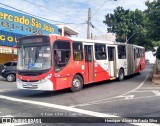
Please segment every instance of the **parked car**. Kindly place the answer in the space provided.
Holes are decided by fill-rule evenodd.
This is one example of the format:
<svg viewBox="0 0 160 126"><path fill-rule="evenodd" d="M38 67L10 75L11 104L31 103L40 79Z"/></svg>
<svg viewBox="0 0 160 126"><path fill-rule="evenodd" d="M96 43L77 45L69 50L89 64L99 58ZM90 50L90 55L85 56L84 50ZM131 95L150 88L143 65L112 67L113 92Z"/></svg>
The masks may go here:
<svg viewBox="0 0 160 126"><path fill-rule="evenodd" d="M6 78L7 81L12 82L16 80L16 74L17 62L15 61L11 61L13 62L8 62L4 64L1 64L0 67L0 75L5 78Z"/></svg>

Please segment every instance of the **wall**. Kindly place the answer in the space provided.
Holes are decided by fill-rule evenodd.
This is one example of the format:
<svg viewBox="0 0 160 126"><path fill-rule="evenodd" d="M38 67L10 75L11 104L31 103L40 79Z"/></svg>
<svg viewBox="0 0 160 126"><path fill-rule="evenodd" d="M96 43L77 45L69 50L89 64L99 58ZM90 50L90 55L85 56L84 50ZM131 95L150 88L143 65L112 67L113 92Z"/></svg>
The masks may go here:
<svg viewBox="0 0 160 126"><path fill-rule="evenodd" d="M0 64L3 64L7 62L15 60L14 61L18 60L17 59L17 55L13 55L13 59L12 56L12 54L4 54L0 53Z"/></svg>

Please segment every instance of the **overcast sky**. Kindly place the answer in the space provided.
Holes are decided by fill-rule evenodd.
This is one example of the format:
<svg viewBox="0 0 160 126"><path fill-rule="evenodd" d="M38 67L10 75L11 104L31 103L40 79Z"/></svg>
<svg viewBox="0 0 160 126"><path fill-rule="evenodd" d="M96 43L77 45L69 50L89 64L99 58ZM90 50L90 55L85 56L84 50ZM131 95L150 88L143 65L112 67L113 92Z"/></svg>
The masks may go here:
<svg viewBox="0 0 160 126"><path fill-rule="evenodd" d="M145 1L147 0L116 0L118 1L110 0L0 0L0 3L6 4L13 7L26 12L32 14L53 20L58 21L59 22L50 21L46 21L53 24L60 24L60 22L69 23L74 23L72 24L67 24L79 32L79 37L84 38L86 38L86 34L87 26L86 21L87 23L88 8L91 8L92 14L93 15L92 20L92 24L97 28L92 29L93 36L94 35L101 35L106 33L107 31L107 27L103 22L107 13L113 13L113 11L116 7L121 6L125 9L135 10L136 9L145 10L146 6L145 5ZM7 8L6 6L0 5L0 7ZM36 6L39 5L41 6Z"/></svg>

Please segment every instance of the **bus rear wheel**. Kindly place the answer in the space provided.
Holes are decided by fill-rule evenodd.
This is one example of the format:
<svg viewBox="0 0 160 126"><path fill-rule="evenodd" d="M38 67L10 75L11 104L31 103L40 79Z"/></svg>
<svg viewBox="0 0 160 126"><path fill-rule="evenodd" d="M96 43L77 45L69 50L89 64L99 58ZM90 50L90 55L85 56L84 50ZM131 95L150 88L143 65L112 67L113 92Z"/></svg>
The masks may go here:
<svg viewBox="0 0 160 126"><path fill-rule="evenodd" d="M72 81L72 84L71 91L75 92L80 91L83 87L83 80L81 76L77 75L75 75Z"/></svg>
<svg viewBox="0 0 160 126"><path fill-rule="evenodd" d="M118 79L120 81L124 80L124 70L122 68L119 70Z"/></svg>

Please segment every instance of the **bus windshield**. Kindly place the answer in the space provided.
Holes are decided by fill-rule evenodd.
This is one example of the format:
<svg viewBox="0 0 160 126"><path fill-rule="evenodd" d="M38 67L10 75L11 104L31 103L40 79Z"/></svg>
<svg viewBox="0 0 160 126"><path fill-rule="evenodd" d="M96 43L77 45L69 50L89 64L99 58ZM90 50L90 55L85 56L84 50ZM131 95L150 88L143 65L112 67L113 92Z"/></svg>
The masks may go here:
<svg viewBox="0 0 160 126"><path fill-rule="evenodd" d="M51 55L50 46L33 46L31 47L22 47L18 49L18 62L17 69L20 70L43 70L50 69L51 67Z"/></svg>

